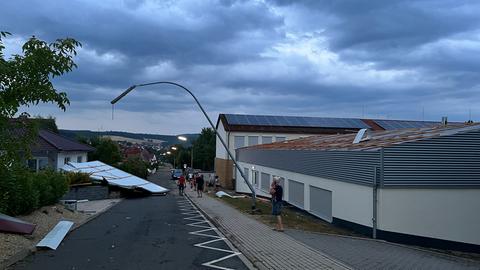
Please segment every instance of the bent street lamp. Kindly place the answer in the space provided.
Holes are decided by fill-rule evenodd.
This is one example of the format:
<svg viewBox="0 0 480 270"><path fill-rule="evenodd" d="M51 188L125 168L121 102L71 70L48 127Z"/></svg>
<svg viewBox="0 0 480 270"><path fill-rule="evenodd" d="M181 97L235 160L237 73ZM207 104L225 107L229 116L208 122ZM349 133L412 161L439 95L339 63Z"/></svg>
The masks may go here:
<svg viewBox="0 0 480 270"><path fill-rule="evenodd" d="M250 182L246 178L243 171L238 164L230 151L226 145L225 141L223 139L219 134L213 123L207 114L194 94L189 90L185 87L177 83L166 81L159 81L161 82L156 82L134 85L133 85L128 88L122 93L117 97L111 101L112 105L116 103L134 89L138 87L148 86L152 85L165 84L172 85L180 88L184 90L190 94L193 98L208 121L213 130L214 130L217 137L227 152L232 161L252 193L252 210L256 210L256 194L254 189Z"/></svg>

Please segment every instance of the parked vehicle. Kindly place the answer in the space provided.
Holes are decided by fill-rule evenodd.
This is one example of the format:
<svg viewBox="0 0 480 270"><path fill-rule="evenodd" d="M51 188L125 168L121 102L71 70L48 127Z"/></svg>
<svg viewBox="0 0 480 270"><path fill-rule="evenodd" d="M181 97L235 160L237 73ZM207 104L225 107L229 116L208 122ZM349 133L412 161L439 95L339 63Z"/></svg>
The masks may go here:
<svg viewBox="0 0 480 270"><path fill-rule="evenodd" d="M175 169L172 171L171 178L172 180L176 180L179 179L179 178L182 174L182 170L180 169Z"/></svg>

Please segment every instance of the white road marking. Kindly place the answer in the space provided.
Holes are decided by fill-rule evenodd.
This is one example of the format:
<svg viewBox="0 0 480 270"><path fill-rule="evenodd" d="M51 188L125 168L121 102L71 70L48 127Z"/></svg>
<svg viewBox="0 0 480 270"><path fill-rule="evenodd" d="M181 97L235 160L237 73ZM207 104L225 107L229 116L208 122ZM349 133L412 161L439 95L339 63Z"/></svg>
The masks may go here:
<svg viewBox="0 0 480 270"><path fill-rule="evenodd" d="M208 267L224 270L233 270L235 269L214 265L217 263L242 254L240 252L208 246L208 244L214 243L220 241L225 241L225 237L221 236L217 228L209 221L205 217L197 208L193 203L186 199L177 202L182 215L187 215L183 219L193 221L193 222L185 225L198 228L200 228L200 230L189 232L189 234L212 238L213 239L200 243L194 244L195 247L203 248L222 252L229 253L226 256L203 263L202 265ZM210 231L215 232L215 235L211 234L205 234Z"/></svg>

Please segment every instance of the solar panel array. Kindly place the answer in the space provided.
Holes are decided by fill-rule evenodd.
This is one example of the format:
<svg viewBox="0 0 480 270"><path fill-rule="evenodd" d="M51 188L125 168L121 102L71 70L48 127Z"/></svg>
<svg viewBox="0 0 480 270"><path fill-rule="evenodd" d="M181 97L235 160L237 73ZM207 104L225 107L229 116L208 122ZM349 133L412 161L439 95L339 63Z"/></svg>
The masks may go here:
<svg viewBox="0 0 480 270"><path fill-rule="evenodd" d="M349 118L335 118L313 117L282 116L249 115L224 114L229 125L243 125L266 126L274 126L297 127L331 128L353 128L353 129L370 128L362 120Z"/></svg>
<svg viewBox="0 0 480 270"><path fill-rule="evenodd" d="M419 128L430 127L441 124L439 123L441 122L422 121L418 121L398 120L374 120L376 123L386 130L406 129L407 128Z"/></svg>

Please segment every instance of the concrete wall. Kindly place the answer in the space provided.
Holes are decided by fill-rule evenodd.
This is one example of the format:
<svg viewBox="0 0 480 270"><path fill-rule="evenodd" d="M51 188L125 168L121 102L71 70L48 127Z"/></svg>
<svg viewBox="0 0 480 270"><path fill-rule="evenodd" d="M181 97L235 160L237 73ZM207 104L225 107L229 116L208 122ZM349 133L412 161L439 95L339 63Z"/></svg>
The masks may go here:
<svg viewBox="0 0 480 270"><path fill-rule="evenodd" d="M389 231L454 241L480 245L480 189L380 189L379 194L378 215L379 229Z"/></svg>
<svg viewBox="0 0 480 270"><path fill-rule="evenodd" d="M372 200L373 202L372 188L370 187L332 180L305 175L257 165L240 162L241 166L248 168L250 174L249 179L252 180L252 166L257 171L267 173L273 176L279 176L285 178L284 195L284 200L289 202L288 194L289 187L289 183L288 179L304 183L304 210L310 212L315 215L310 209L310 186L317 187L332 192L332 216L338 218L366 226L372 227ZM250 193L248 187L243 181L236 181L236 192ZM268 193L256 188L257 195L271 197Z"/></svg>

